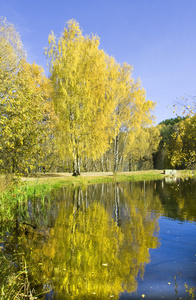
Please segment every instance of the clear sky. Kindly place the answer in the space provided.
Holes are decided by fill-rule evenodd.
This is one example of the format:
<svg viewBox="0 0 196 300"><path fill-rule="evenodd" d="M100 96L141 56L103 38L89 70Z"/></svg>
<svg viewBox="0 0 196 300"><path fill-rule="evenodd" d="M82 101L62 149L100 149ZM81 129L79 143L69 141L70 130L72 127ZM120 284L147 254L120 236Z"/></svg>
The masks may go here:
<svg viewBox="0 0 196 300"><path fill-rule="evenodd" d="M31 64L33 61L44 68L46 75L48 75L46 59L44 55L44 47L47 47L47 41L49 33L53 30L58 37L62 32L66 22L72 18L79 22L84 34L97 34L100 38L100 48L104 50L107 54L114 56L117 62L121 63L126 62L134 67L133 78L140 78L147 93L147 98L157 103L155 114L157 123L168 118L175 118L172 109L167 106L172 106L177 98L196 95L196 0L31 0L0 0L0 16L6 17L9 22L14 24L21 37L25 49L27 53L27 59Z"/></svg>

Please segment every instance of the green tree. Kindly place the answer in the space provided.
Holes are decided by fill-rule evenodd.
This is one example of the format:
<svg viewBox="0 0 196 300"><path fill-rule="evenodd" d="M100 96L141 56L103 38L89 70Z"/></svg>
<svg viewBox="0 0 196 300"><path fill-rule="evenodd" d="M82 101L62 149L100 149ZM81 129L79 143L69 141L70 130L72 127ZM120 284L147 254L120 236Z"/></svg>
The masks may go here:
<svg viewBox="0 0 196 300"><path fill-rule="evenodd" d="M196 160L196 128L195 130L196 124L196 97L189 97L185 98L181 97L181 99L176 101L174 105L174 113L176 112L179 114L184 116L176 127L175 131L172 135L172 139L170 144L168 146L168 151L172 166L178 168L194 167Z"/></svg>
<svg viewBox="0 0 196 300"><path fill-rule="evenodd" d="M173 167L189 167L189 168L193 167L196 162L196 114L193 116L189 116L179 123L177 127L175 132L173 133L171 142L169 146L168 145L170 160L171 158L171 163Z"/></svg>
<svg viewBox="0 0 196 300"><path fill-rule="evenodd" d="M154 167L155 169L159 169L172 168L171 162L169 154L169 149L171 145L172 141L172 136L177 129L179 122L180 122L185 118L179 117L175 118L167 119L158 124L157 127L159 129L161 138L157 151L153 156L154 163Z"/></svg>

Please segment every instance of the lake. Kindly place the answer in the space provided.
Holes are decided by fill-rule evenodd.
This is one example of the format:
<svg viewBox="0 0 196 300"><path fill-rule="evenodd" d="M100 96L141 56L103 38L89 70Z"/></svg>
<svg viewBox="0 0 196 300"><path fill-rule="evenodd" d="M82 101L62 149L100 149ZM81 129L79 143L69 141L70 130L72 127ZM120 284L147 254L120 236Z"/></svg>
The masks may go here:
<svg viewBox="0 0 196 300"><path fill-rule="evenodd" d="M42 200L30 199L16 211L16 224L9 234L4 233L2 248L10 257L14 256L26 261L31 287L34 294L45 292L44 299L154 299L191 299L191 292L196 286L196 184L194 180L167 179L163 180L98 184L85 187L55 189Z"/></svg>

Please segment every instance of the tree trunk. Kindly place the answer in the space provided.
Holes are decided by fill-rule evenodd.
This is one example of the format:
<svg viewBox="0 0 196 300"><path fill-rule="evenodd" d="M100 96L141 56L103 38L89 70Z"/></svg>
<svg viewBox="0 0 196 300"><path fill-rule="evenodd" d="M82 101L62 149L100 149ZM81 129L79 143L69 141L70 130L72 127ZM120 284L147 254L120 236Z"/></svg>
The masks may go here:
<svg viewBox="0 0 196 300"><path fill-rule="evenodd" d="M132 171L132 153L129 157L129 171Z"/></svg>
<svg viewBox="0 0 196 300"><path fill-rule="evenodd" d="M88 159L86 155L85 158L85 159L83 163L83 167L85 172L88 172Z"/></svg>
<svg viewBox="0 0 196 300"><path fill-rule="evenodd" d="M119 153L119 136L118 134L115 138L114 143L114 172L117 172L118 170Z"/></svg>
<svg viewBox="0 0 196 300"><path fill-rule="evenodd" d="M121 152L121 155L119 161L118 166L121 166L121 170L123 171L123 166L124 158L123 160L124 156L123 158L124 152L124 151L127 139L128 135L128 134L127 132L124 140L123 145Z"/></svg>
<svg viewBox="0 0 196 300"><path fill-rule="evenodd" d="M103 173L104 171L104 155L102 155L101 158L101 167Z"/></svg>
<svg viewBox="0 0 196 300"><path fill-rule="evenodd" d="M105 161L105 169L107 173L108 171L108 156Z"/></svg>
<svg viewBox="0 0 196 300"><path fill-rule="evenodd" d="M80 175L80 163L78 159L79 158L75 159L74 158L73 165L73 172L72 176L76 176Z"/></svg>
<svg viewBox="0 0 196 300"><path fill-rule="evenodd" d="M95 172L98 172L97 164L95 160L94 164L94 168Z"/></svg>
<svg viewBox="0 0 196 300"><path fill-rule="evenodd" d="M73 163L73 172L72 176L77 176L77 164L75 155L74 154Z"/></svg>
<svg viewBox="0 0 196 300"><path fill-rule="evenodd" d="M80 175L80 161L78 153L77 156L77 175Z"/></svg>
<svg viewBox="0 0 196 300"><path fill-rule="evenodd" d="M76 176L80 175L80 162L78 152L76 155L74 152L73 165L73 172L72 176Z"/></svg>

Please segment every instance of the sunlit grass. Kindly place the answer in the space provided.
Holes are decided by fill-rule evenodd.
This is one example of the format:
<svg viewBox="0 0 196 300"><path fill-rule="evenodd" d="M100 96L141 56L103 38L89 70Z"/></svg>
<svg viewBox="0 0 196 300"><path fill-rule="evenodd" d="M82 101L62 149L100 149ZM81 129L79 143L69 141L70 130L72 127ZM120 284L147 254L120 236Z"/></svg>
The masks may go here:
<svg viewBox="0 0 196 300"><path fill-rule="evenodd" d="M6 231L10 231L7 229L10 228L14 226L17 211L22 209L23 204L28 202L29 198L30 199L34 201L35 199L39 199L40 202L44 202L46 195L50 193L50 192L53 188L53 186L46 183L39 184L37 183L39 182L35 181L31 184L27 184L29 183L27 182L18 183L17 185L13 185L6 190L0 193L0 222L1 232L2 230Z"/></svg>
<svg viewBox="0 0 196 300"><path fill-rule="evenodd" d="M44 184L51 185L55 188L57 188L63 186L70 186L85 185L97 183L118 182L126 181L149 180L151 180L160 179L164 177L163 171L155 170L150 171L127 172L126 172L119 172L111 173L113 172L104 173L104 175L103 176L101 172L99 173L83 173L79 176L73 177L75 176L67 175L63 176L62 172L60 176L57 172L56 176L56 178L54 173L50 175L49 173L44 175L37 174L36 173L34 178L30 178L23 179L27 181L29 185L33 185L36 180L38 185L39 184Z"/></svg>

